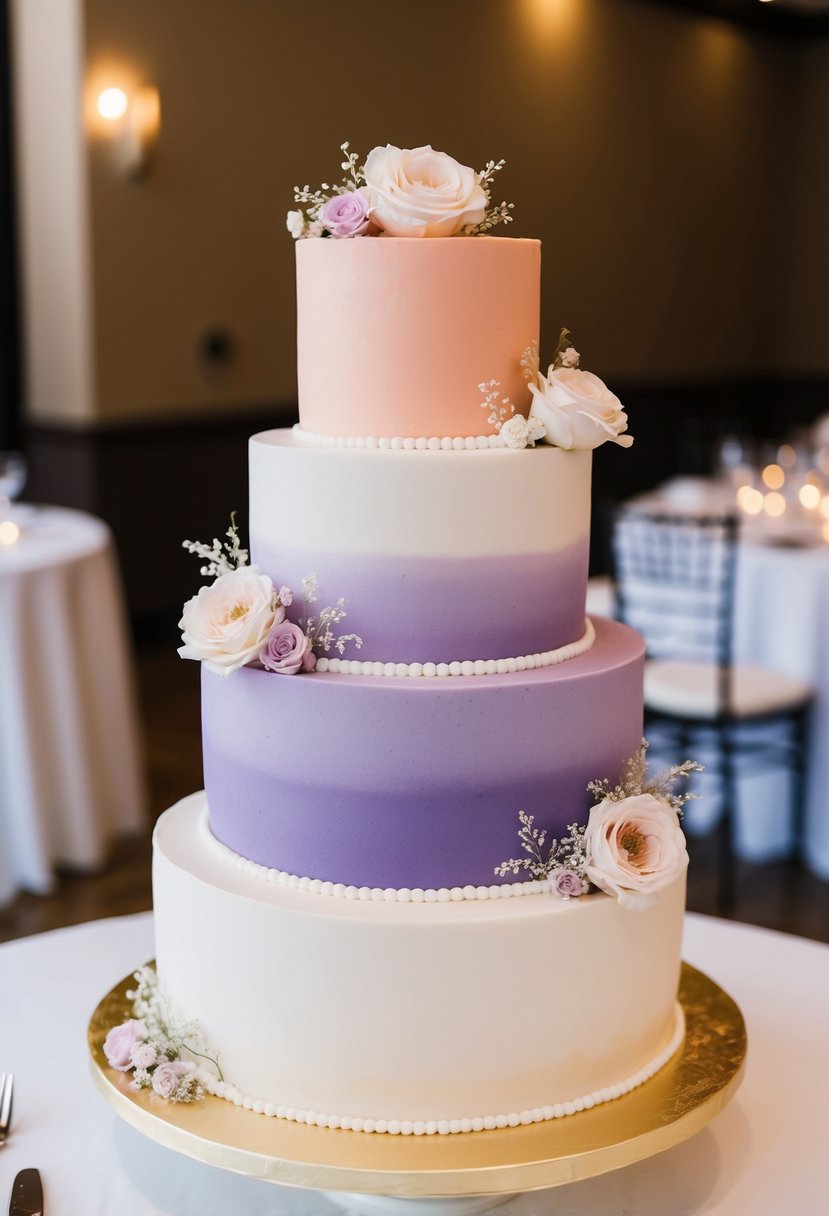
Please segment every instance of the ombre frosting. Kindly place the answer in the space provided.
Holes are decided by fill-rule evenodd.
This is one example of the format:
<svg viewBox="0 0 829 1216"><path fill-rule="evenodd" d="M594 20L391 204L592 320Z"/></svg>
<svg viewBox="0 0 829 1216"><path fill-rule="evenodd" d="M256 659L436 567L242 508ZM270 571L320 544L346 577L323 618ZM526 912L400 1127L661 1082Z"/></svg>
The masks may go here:
<svg viewBox="0 0 829 1216"><path fill-rule="evenodd" d="M522 809L555 834L574 821L585 821L589 804L588 781L605 776L614 778L641 741L643 642L627 627L596 618L596 642L587 654L557 666L522 673L457 680L399 681L344 675L281 678L247 667L228 680L204 671L202 685L205 783L212 833L234 852L265 866L316 879L368 887L431 888L492 884L496 865L515 854L518 813Z"/></svg>
<svg viewBox="0 0 829 1216"><path fill-rule="evenodd" d="M553 650L578 640L583 635L590 520L590 453L552 449L448 451L330 450L306 444L292 432L280 430L254 436L250 445L250 527L252 560L276 583L297 587L312 572L320 575L319 603L326 604L341 596L347 601L347 626L364 640L361 649L349 645L345 657L386 662L417 663L496 659Z"/></svg>

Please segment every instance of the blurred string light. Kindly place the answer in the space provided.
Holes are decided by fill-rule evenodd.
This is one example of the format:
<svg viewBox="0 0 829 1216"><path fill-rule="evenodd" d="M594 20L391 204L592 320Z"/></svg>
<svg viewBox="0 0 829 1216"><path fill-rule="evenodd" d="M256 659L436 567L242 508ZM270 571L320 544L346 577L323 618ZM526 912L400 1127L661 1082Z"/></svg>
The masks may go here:
<svg viewBox="0 0 829 1216"><path fill-rule="evenodd" d="M786 501L783 495L778 492L774 491L765 495L763 506L765 513L774 518L782 516L786 509Z"/></svg>
<svg viewBox="0 0 829 1216"><path fill-rule="evenodd" d="M771 490L779 490L783 485L785 481L785 473L782 467L778 464L773 463L766 466L762 472L762 479L765 485Z"/></svg>
<svg viewBox="0 0 829 1216"><path fill-rule="evenodd" d="M785 443L779 447L777 455L777 460L779 464L785 468L793 468L797 462L797 453L795 449L791 444Z"/></svg>
<svg viewBox="0 0 829 1216"><path fill-rule="evenodd" d="M811 510L815 509L820 504L821 498L821 489L815 484L811 483L807 483L800 488L799 495L799 501L804 508Z"/></svg>
<svg viewBox="0 0 829 1216"><path fill-rule="evenodd" d="M752 515L757 515L763 510L764 498L762 492L749 485L744 485L738 488L736 499L739 508L747 514Z"/></svg>
<svg viewBox="0 0 829 1216"><path fill-rule="evenodd" d="M17 524L12 521L7 520L0 523L0 545L9 546L15 543L19 538L20 534L20 530Z"/></svg>

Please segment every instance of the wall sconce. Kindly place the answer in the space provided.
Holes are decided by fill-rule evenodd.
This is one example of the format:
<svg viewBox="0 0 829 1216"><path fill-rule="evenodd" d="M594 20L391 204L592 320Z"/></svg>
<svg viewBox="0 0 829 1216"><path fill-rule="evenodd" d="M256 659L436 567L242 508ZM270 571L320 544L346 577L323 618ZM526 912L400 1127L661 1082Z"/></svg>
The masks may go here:
<svg viewBox="0 0 829 1216"><path fill-rule="evenodd" d="M125 177L135 179L145 176L150 168L156 151L160 129L160 100L158 90L151 86L141 86L128 92L121 88L109 86L98 94L96 108L110 142L115 165Z"/></svg>

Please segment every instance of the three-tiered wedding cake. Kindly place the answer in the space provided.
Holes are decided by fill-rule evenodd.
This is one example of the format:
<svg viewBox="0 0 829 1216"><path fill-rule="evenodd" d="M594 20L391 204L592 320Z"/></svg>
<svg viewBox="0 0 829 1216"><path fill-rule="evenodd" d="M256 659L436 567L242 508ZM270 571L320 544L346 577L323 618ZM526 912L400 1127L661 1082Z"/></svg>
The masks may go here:
<svg viewBox="0 0 829 1216"><path fill-rule="evenodd" d="M538 370L540 243L485 235L509 210L489 206L494 165L478 175L430 149L373 151L363 170L346 151L350 178L328 193L301 191L289 222L297 241L299 427L256 434L250 442L250 567L233 528L228 545L196 546L216 580L185 608L183 655L202 659L205 793L188 798L161 817L155 836L154 885L158 978L165 1003L193 1020L218 1053L223 1077L205 1065L196 1076L205 1087L259 1112L333 1128L420 1134L481 1130L573 1114L624 1093L659 1069L683 1040L677 999L686 854L676 812L682 800L647 784L635 759L618 787L615 779L641 744L643 642L622 624L585 618L591 449L607 438L627 444L625 413L599 379L580 369L565 333L546 376Z"/></svg>

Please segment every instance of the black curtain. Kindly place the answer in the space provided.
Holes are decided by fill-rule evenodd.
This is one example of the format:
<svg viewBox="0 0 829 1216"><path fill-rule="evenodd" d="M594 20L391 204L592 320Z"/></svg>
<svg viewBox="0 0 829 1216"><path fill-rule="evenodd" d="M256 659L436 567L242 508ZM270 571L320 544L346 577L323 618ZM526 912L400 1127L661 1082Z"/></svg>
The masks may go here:
<svg viewBox="0 0 829 1216"><path fill-rule="evenodd" d="M9 35L9 0L0 0L0 450L18 448L21 441L21 427L16 255L13 168L11 71Z"/></svg>

